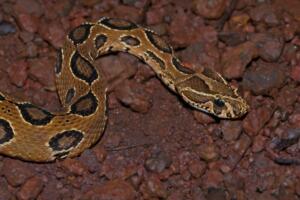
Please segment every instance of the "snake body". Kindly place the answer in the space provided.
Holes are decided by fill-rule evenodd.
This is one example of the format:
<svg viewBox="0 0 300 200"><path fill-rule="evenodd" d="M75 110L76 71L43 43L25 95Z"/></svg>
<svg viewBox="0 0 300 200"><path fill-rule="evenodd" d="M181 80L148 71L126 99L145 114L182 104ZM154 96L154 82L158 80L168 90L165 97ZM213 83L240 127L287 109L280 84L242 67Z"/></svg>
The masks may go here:
<svg viewBox="0 0 300 200"><path fill-rule="evenodd" d="M237 90L230 87L224 79L217 73L208 69L196 71L184 66L174 54L173 49L162 39L152 31L125 20L104 17L95 23L84 23L73 29L68 35L64 45L59 51L55 72L57 89L64 112L52 113L28 102L18 101L1 93L0 98L0 154L29 161L42 162L52 161L58 158L72 157L76 156L97 142L102 134L106 123L106 91L107 85L102 72L95 67L95 60L101 56L110 52L122 51L134 55L150 65L160 79L173 91L179 95L189 104L195 108L211 114L221 118L237 118L245 114L248 109L247 103L237 94Z"/></svg>

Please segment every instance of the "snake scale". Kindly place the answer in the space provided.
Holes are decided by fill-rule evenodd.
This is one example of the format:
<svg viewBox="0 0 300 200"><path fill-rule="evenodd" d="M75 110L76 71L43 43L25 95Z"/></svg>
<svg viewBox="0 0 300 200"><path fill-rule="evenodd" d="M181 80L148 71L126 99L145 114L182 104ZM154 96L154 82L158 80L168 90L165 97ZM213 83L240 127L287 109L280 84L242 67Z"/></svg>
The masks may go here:
<svg viewBox="0 0 300 200"><path fill-rule="evenodd" d="M106 122L106 91L107 86L105 78L101 70L95 68L95 60L105 54L119 51L131 54L139 58L152 67L158 76L169 88L180 96L186 102L193 107L221 118L239 118L248 111L248 105L237 93L237 89L232 89L218 73L208 69L196 71L184 66L175 56L172 48L154 32L126 20L105 17L94 23L84 23L73 29L68 35L63 46L59 51L55 69L56 85L60 100L64 111L53 113L25 101L18 101L1 93L0 98L0 154L28 161L41 162L46 162L62 158L76 156L98 141L104 130Z"/></svg>

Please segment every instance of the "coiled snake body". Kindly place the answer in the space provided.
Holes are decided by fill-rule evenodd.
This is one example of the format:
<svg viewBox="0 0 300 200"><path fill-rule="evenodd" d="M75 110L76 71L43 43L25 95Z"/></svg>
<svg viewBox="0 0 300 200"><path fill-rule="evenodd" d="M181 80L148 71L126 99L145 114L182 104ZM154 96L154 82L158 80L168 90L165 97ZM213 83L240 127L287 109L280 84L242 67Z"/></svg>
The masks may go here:
<svg viewBox="0 0 300 200"><path fill-rule="evenodd" d="M94 67L95 60L102 55L110 52L119 51L127 52L141 59L151 66L161 80L193 107L221 118L238 118L248 111L248 105L237 93L236 89L232 89L218 73L207 69L197 72L184 66L175 56L171 47L155 33L128 21L110 18L101 18L97 23L85 23L77 27L70 32L63 47L59 52L58 59L55 69L57 90L65 112L52 113L27 102L17 102L13 98L0 94L0 154L31 161L42 162L52 161L58 158L73 157L78 155L97 141L102 134L106 121L106 83L102 73Z"/></svg>

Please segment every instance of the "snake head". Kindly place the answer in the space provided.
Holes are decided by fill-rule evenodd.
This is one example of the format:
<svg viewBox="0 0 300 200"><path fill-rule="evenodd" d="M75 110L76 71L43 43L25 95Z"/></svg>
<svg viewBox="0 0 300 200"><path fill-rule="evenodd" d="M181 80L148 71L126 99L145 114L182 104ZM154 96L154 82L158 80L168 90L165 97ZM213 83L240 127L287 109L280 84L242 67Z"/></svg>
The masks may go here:
<svg viewBox="0 0 300 200"><path fill-rule="evenodd" d="M218 117L221 118L238 118L243 116L249 109L249 107L245 100L237 94L237 89L233 88L216 72L209 69L205 69L200 73L195 73L187 76L183 78L175 84L176 91L181 95L184 100L193 107L200 110Z"/></svg>

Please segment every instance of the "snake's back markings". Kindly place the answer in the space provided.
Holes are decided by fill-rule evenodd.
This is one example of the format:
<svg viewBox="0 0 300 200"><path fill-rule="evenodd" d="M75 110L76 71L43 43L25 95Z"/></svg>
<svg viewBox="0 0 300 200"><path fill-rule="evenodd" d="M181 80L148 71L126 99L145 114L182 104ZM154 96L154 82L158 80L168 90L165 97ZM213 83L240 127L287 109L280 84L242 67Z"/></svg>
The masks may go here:
<svg viewBox="0 0 300 200"><path fill-rule="evenodd" d="M90 30L92 26L91 24L83 24L75 28L69 33L69 37L73 42L76 45L84 42L88 37L90 33Z"/></svg>
<svg viewBox="0 0 300 200"><path fill-rule="evenodd" d="M111 18L103 18L99 20L99 23L111 29L120 30L130 30L138 28L139 27L135 24L129 21L121 19Z"/></svg>
<svg viewBox="0 0 300 200"><path fill-rule="evenodd" d="M96 49L98 49L104 46L107 41L107 36L103 34L98 34L100 35L97 35L94 41Z"/></svg>
<svg viewBox="0 0 300 200"><path fill-rule="evenodd" d="M130 35L126 35L128 36L123 36L121 37L121 41L130 46L139 46L141 42L140 41L140 40L135 37L134 37Z"/></svg>
<svg viewBox="0 0 300 200"><path fill-rule="evenodd" d="M3 145L13 139L14 135L13 129L12 128L9 122L3 119L0 119L0 146Z"/></svg>
<svg viewBox="0 0 300 200"><path fill-rule="evenodd" d="M57 58L55 66L55 72L57 75L61 72L62 68L62 59L63 61L62 56L63 56L62 52L62 49L59 49L57 52Z"/></svg>
<svg viewBox="0 0 300 200"><path fill-rule="evenodd" d="M0 101L6 100L5 99L5 98L3 94L1 92L0 95Z"/></svg>
<svg viewBox="0 0 300 200"><path fill-rule="evenodd" d="M65 103L68 104L70 103L72 99L75 95L75 89L74 88L70 88L67 92L66 94Z"/></svg>
<svg viewBox="0 0 300 200"><path fill-rule="evenodd" d="M146 55L148 55L148 57L149 57L153 60L158 64L159 64L160 68L163 70L165 70L166 69L165 64L162 59L161 59L154 53L150 51L146 51Z"/></svg>
<svg viewBox="0 0 300 200"><path fill-rule="evenodd" d="M54 116L54 115L47 111L32 104L28 103L23 103L25 104L17 104L20 111L24 120L29 123L33 125L40 125L40 126L48 124L52 119Z"/></svg>
<svg viewBox="0 0 300 200"><path fill-rule="evenodd" d="M160 36L153 32L149 30L145 30L146 35L148 39L152 44L155 47L161 51L165 53L171 54L172 53L172 49L167 42L164 41Z"/></svg>
<svg viewBox="0 0 300 200"><path fill-rule="evenodd" d="M125 51L143 60L153 68L159 78L175 92L179 94L185 101L195 108L219 117L236 118L247 112L248 107L246 102L227 83L220 75L212 71L197 72L184 66L175 56L171 46L155 33L126 20L107 18L102 18L96 24L90 23L85 23L75 28L69 33L64 47L59 50L55 68L57 88L62 102L66 107L63 112L56 115L29 103L21 103L15 102L10 97L6 97L0 93L0 153L30 161L52 161L57 158L74 157L93 145L100 137L105 127L107 107L106 94L107 86L105 80L102 80L102 72L94 67L94 61L100 56L115 51ZM19 111L16 116L15 108ZM26 141L21 140L26 137Z"/></svg>
<svg viewBox="0 0 300 200"><path fill-rule="evenodd" d="M172 60L173 67L174 65L178 71L179 70L181 72L188 74L194 74L195 72L193 70L182 65L179 60L175 57L173 57Z"/></svg>
<svg viewBox="0 0 300 200"><path fill-rule="evenodd" d="M84 136L85 135L81 132L77 130L68 130L70 131L66 131L59 133L58 133L53 137L50 139L49 144L53 151L57 152L70 150L71 148L75 148L82 140Z"/></svg>
<svg viewBox="0 0 300 200"><path fill-rule="evenodd" d="M90 92L85 95L80 97L75 103L71 105L71 113L83 116L88 116L94 113L96 110L98 106L98 101L94 94L91 92Z"/></svg>
<svg viewBox="0 0 300 200"><path fill-rule="evenodd" d="M94 82L93 81L97 79L98 78L98 74L96 70L92 64L84 58L76 51L73 55L71 59L71 68L74 75L78 78L85 81L86 82L90 85Z"/></svg>

